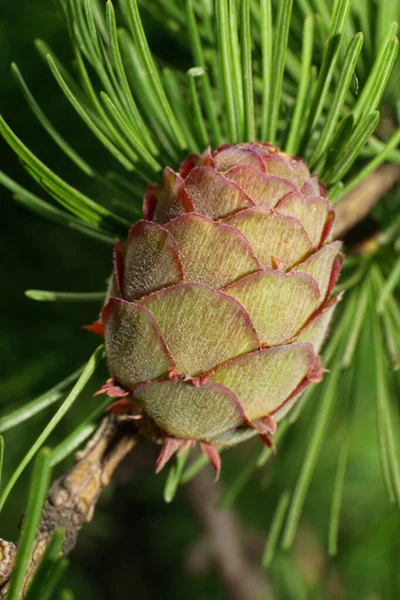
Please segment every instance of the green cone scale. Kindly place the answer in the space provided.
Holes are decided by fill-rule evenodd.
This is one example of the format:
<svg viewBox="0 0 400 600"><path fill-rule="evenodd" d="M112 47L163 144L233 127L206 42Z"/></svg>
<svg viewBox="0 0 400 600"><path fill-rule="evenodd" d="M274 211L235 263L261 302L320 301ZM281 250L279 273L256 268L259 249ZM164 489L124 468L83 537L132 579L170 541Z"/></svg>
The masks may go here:
<svg viewBox="0 0 400 600"><path fill-rule="evenodd" d="M218 467L217 448L233 445L256 433L269 446L278 422L310 382L320 381L322 373L318 356L327 333L337 299L331 296L341 267L340 243L330 238L334 216L324 188L310 173L305 163L266 143L223 145L215 151L189 156L181 165L179 174L166 167L162 186L149 186L144 203L144 218L132 227L126 244L118 243L115 252L115 270L107 304L102 313L107 358L112 378L101 390L112 396L125 397L118 403L153 425L164 445L158 464L160 469L178 448L199 441L212 462Z"/></svg>

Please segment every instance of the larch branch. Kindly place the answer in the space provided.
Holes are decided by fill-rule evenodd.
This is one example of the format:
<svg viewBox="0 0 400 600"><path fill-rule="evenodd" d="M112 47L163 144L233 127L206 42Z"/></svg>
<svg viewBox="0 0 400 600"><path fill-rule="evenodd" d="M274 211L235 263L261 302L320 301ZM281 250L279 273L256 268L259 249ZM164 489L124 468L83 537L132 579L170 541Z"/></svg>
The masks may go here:
<svg viewBox="0 0 400 600"><path fill-rule="evenodd" d="M137 440L136 429L133 422L124 419L107 416L103 420L99 427L84 449L77 453L75 465L53 483L49 490L41 521L32 552L29 565L25 575L22 598L25 595L33 576L53 533L56 528L63 528L65 532L63 555L68 554L75 545L80 530L84 524L92 519L98 499L103 488L107 486L117 466L136 444ZM7 598L8 583L0 587L0 599Z"/></svg>

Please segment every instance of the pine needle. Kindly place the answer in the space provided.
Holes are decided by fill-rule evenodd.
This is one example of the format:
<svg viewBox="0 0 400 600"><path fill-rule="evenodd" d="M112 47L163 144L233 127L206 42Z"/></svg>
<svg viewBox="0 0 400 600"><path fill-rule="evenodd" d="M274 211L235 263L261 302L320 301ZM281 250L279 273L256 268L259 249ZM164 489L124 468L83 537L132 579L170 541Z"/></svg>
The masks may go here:
<svg viewBox="0 0 400 600"><path fill-rule="evenodd" d="M35 461L29 489L26 512L21 536L18 547L15 566L14 566L7 595L8 600L19 600L20 598L25 576L25 572L29 562L31 551L35 538L50 481L51 468L50 467L50 450L44 447L39 453Z"/></svg>
<svg viewBox="0 0 400 600"><path fill-rule="evenodd" d="M81 292L77 293L73 292L62 292L42 290L26 290L25 293L26 297L38 301L43 302L99 302L104 301L106 294L105 292L91 292L85 293Z"/></svg>
<svg viewBox="0 0 400 600"><path fill-rule="evenodd" d="M262 567L267 568L271 565L278 542L279 536L282 528L289 504L291 495L289 491L285 491L281 496L277 505L271 524L262 559Z"/></svg>
<svg viewBox="0 0 400 600"><path fill-rule="evenodd" d="M279 110L281 102L281 95L284 73L287 46L288 42L290 21L292 12L293 0L281 0L280 4L277 28L276 29L271 72L271 79L274 83L273 88L271 84L268 127L267 130L267 138L270 143L274 144L276 140L276 136L279 116Z"/></svg>
<svg viewBox="0 0 400 600"><path fill-rule="evenodd" d="M77 382L63 403L58 410L50 420L44 429L14 471L0 497L0 513L6 500L20 476L49 436L54 429L67 413L77 399L91 377L103 357L103 346L99 346L87 363Z"/></svg>
<svg viewBox="0 0 400 600"><path fill-rule="evenodd" d="M298 92L294 112L291 121L288 138L285 149L291 154L296 155L300 141L301 130L304 117L304 113L307 96L309 92L313 44L313 38L314 22L312 16L307 16L304 22L303 33L303 41L300 76Z"/></svg>
<svg viewBox="0 0 400 600"><path fill-rule="evenodd" d="M157 68L150 51L140 16L138 6L136 0L127 0L128 13L130 26L133 38L142 61L148 76L156 93L161 106L170 125L171 130L180 148L185 150L185 141L183 135L169 103L160 79Z"/></svg>
<svg viewBox="0 0 400 600"><path fill-rule="evenodd" d="M228 4L227 0L216 0L216 8L218 39L218 45L219 59L222 78L222 82L224 93L224 103L226 108L228 129L229 139L232 144L238 142L238 117L237 113L238 101L234 94L233 82L231 76L234 71L236 66L233 62L231 55L230 30L228 12Z"/></svg>
<svg viewBox="0 0 400 600"><path fill-rule="evenodd" d="M287 520L283 535L282 544L283 548L287 549L292 545L310 484L321 449L327 430L337 396L337 389L341 367L335 364L328 378L323 392L324 402L320 404L304 460L291 502Z"/></svg>
<svg viewBox="0 0 400 600"><path fill-rule="evenodd" d="M69 376L49 390L35 399L12 411L0 418L0 432L4 432L28 420L37 414L62 398L66 389L70 385L80 376L83 370L83 367L74 372Z"/></svg>

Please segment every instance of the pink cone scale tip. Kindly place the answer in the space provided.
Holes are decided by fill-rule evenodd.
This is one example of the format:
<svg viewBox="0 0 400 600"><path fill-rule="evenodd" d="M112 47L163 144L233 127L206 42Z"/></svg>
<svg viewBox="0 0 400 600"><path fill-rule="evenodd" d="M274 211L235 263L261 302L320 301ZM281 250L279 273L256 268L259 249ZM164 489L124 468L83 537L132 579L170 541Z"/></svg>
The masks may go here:
<svg viewBox="0 0 400 600"><path fill-rule="evenodd" d="M159 471L173 454L198 442L218 472L220 467L218 448L234 445L256 433L267 446L271 446L277 423L293 405L308 384L323 379L318 355L327 334L337 299L331 296L342 265L341 243L330 239L334 214L323 187L303 162L266 143L223 145L212 153L208 148L202 155L191 155L181 164L179 173L165 168L162 186L150 185L144 199L144 219L133 225L126 243L118 242L115 249L114 272L98 329L104 325L106 354L112 379L100 390L113 398L116 412L132 410L134 418L147 420L159 433L158 439L164 444L156 467Z"/></svg>

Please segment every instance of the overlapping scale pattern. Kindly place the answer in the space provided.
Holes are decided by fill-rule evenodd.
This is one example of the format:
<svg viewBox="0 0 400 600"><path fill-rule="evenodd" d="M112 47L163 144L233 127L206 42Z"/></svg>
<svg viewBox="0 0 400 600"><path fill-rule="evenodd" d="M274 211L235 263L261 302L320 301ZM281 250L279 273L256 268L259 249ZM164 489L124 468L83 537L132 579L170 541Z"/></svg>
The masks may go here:
<svg viewBox="0 0 400 600"><path fill-rule="evenodd" d="M209 456L213 456L213 446L233 445L256 431L268 445L276 424L310 381L317 381L322 377L318 355L327 334L337 299L331 297L341 266L340 242L331 242L330 235L334 214L323 187L310 173L305 163L266 143L223 145L214 152L207 150L201 155L191 155L182 163L179 174L166 168L162 186L150 186L145 196L144 219L133 226L126 244L118 244L115 253L115 274L119 297L109 298L102 314L108 363L115 384L130 395L134 407L155 425L161 437L174 442L161 463L184 441L201 441Z"/></svg>

